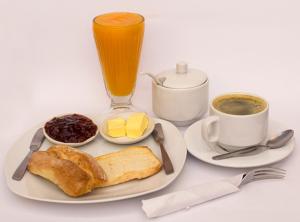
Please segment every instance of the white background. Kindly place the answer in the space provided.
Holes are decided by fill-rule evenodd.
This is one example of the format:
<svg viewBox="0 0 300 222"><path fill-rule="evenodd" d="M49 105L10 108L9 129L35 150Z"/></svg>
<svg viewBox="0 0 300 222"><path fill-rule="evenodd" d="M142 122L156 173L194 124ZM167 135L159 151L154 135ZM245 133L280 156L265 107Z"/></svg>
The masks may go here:
<svg viewBox="0 0 300 222"><path fill-rule="evenodd" d="M210 98L218 94L231 91L246 91L258 94L266 98L270 104L270 117L279 121L296 130L296 140L299 141L300 123L300 12L300 1L253 0L249 1L235 0L217 1L188 0L180 1L169 0L135 1L106 1L44 0L8 1L0 0L0 119L1 150L0 161L1 168L0 193L0 215L1 221L104 221L140 221L147 220L141 209L141 197L112 203L70 206L36 202L18 197L11 193L6 186L3 171L5 155L15 140L31 127L57 114L70 112L87 113L101 113L109 104L104 88L92 33L92 20L95 15L111 11L134 11L143 14L146 19L146 28L140 67L140 71L158 72L171 67L179 60L186 60L191 66L207 71L211 83ZM291 156L277 165L288 170L288 175L284 181L263 181L247 185L239 193L180 212L153 221L165 221L299 221L300 191L300 161L298 149ZM173 191L207 181L233 175L242 171L222 168L208 165L189 155L182 173L176 181L167 188L159 192L146 196L146 198ZM138 106L152 113L150 79L140 76L138 80L134 102Z"/></svg>

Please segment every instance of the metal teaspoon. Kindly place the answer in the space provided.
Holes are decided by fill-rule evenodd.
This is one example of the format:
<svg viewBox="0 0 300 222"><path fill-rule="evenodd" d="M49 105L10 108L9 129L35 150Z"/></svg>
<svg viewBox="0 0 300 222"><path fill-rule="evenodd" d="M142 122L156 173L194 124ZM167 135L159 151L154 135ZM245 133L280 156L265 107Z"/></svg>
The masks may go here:
<svg viewBox="0 0 300 222"><path fill-rule="evenodd" d="M161 85L162 86L164 81L166 80L166 77L162 77L158 78L154 75L150 73L144 73L142 74L147 75L152 78L154 82L158 85Z"/></svg>
<svg viewBox="0 0 300 222"><path fill-rule="evenodd" d="M242 149L234 151L224 154L218 155L211 158L214 160L218 160L225 159L233 157L239 157L244 156L255 155L265 151L269 149L275 149L279 148L283 146L292 138L294 134L294 130L289 129L284 131L278 136L274 138L267 141L265 145L258 145Z"/></svg>

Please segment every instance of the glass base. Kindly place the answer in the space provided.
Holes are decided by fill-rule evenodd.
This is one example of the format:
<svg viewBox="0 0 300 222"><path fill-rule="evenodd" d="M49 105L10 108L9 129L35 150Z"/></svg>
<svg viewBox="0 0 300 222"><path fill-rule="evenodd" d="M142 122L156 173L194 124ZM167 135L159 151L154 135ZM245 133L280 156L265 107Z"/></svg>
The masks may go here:
<svg viewBox="0 0 300 222"><path fill-rule="evenodd" d="M113 95L110 96L111 100L111 109L129 109L133 106L132 105L131 99L132 95L124 96L111 96Z"/></svg>
<svg viewBox="0 0 300 222"><path fill-rule="evenodd" d="M120 104L121 103L115 104L112 103L110 107L111 108L109 108L103 112L102 116L101 121L102 122L108 119L125 116L129 116L131 113L142 112L147 113L146 111L140 108L135 106L130 103L131 104L126 103Z"/></svg>

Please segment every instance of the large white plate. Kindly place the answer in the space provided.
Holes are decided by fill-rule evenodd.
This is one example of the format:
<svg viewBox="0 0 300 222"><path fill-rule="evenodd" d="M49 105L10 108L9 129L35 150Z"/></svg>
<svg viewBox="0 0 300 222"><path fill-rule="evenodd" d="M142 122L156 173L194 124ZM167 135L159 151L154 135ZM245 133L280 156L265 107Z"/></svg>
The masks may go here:
<svg viewBox="0 0 300 222"><path fill-rule="evenodd" d="M168 122L160 119L154 119L155 122L161 123L165 134L165 145L166 149L169 154L173 164L175 172L169 175L166 175L163 169L158 173L146 179L130 181L126 183L104 188L99 188L84 196L77 198L73 198L66 195L55 185L40 177L27 172L23 179L19 181L12 180L12 175L15 170L27 153L29 149L29 145L33 135L37 129L43 125L43 123L25 133L13 146L9 151L6 157L5 166L5 172L7 184L10 190L14 193L23 197L35 200L50 202L74 204L93 203L106 202L130 198L150 193L162 189L174 181L181 171L185 163L187 151L184 140L181 134L175 126ZM129 145L118 145L107 142L99 136L95 140L79 148L80 149L94 156L100 155L119 150ZM134 145L145 145L151 148L154 153L161 159L160 149L151 136ZM51 144L45 140L40 150L46 150ZM98 124L101 118L92 118Z"/></svg>
<svg viewBox="0 0 300 222"><path fill-rule="evenodd" d="M189 127L186 131L184 137L187 147L188 151L195 157L205 162L210 164L224 167L237 168L247 168L258 167L267 165L275 163L282 160L291 154L295 146L295 140L293 137L284 147L277 149L270 149L266 151L256 155L242 157L238 157L220 160L213 160L212 157L225 152L212 143L209 147L204 140L201 135L201 131L202 119ZM271 138L279 134L284 130L289 129L280 123L275 122L271 120L269 126L268 138Z"/></svg>

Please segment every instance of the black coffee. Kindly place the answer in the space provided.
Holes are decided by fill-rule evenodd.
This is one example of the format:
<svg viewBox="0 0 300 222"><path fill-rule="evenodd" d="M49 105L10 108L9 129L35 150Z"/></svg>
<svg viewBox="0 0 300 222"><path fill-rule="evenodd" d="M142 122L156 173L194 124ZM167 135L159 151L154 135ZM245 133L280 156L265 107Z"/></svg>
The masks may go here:
<svg viewBox="0 0 300 222"><path fill-rule="evenodd" d="M248 95L233 94L231 95L227 95L216 98L213 103L214 108L215 108L220 111L228 114L237 115L249 115L261 112L265 109L267 105L265 101L257 97Z"/></svg>

